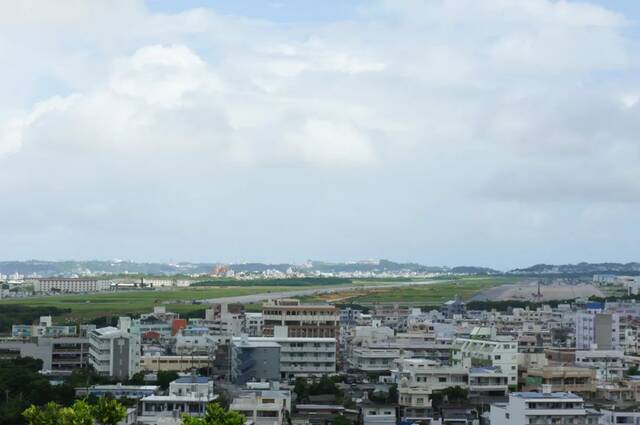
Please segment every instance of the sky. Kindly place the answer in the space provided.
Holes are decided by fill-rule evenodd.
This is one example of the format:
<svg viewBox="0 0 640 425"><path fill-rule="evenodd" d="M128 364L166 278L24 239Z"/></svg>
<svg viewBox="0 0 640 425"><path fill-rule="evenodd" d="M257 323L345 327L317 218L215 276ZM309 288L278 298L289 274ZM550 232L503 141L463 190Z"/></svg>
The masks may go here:
<svg viewBox="0 0 640 425"><path fill-rule="evenodd" d="M504 270L534 264L640 260L640 3L635 0L585 1L520 0L245 0L155 0L25 1L0 4L0 259L128 259L137 261L300 262L309 259L335 261L381 258L435 265L484 265Z"/></svg>

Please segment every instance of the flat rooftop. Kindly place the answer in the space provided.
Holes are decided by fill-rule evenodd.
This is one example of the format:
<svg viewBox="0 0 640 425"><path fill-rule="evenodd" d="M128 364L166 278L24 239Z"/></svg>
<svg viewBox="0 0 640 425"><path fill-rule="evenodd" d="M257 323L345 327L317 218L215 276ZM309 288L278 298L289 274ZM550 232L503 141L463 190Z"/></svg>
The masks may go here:
<svg viewBox="0 0 640 425"><path fill-rule="evenodd" d="M582 397L572 393L566 392L553 392L549 393L531 392L515 392L510 394L512 396L527 399L538 399L542 400L547 399L554 399L577 400L582 400Z"/></svg>

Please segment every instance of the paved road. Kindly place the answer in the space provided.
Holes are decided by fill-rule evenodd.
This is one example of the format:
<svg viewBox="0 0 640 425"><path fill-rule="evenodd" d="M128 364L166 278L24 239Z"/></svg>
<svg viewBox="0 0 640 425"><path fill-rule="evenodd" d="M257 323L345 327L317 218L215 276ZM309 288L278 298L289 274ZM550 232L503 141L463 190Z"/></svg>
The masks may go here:
<svg viewBox="0 0 640 425"><path fill-rule="evenodd" d="M238 303L242 304L262 302L267 300L326 294L349 291L356 289L370 289L407 286L420 285L425 285L443 281L425 280L426 281L405 282L380 285L357 286L305 289L300 289L288 291L276 292L268 292L257 294L229 297L217 298L200 300L200 302L213 304L220 303Z"/></svg>

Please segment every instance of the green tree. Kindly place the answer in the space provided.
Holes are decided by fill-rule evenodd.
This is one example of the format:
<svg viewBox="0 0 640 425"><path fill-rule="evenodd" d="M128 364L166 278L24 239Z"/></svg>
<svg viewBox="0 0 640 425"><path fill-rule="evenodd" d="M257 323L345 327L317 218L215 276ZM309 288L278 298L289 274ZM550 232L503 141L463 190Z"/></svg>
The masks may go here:
<svg viewBox="0 0 640 425"><path fill-rule="evenodd" d="M49 402L42 408L35 405L28 407L22 414L29 425L93 425L96 423L102 425L117 425L126 415L126 409L118 401L103 397L93 406L83 400L78 400L70 407L61 407L57 404L53 402Z"/></svg>
<svg viewBox="0 0 640 425"><path fill-rule="evenodd" d="M63 425L60 413L60 406L53 402L49 402L42 408L32 405L23 412L23 416L27 419L29 425Z"/></svg>
<svg viewBox="0 0 640 425"><path fill-rule="evenodd" d="M225 411L218 403L211 403L207 405L205 416L203 418L191 417L187 415L183 415L183 425L244 425L246 419L244 415L234 411Z"/></svg>
<svg viewBox="0 0 640 425"><path fill-rule="evenodd" d="M353 422L345 417L343 416L337 416L333 421L333 425L353 425Z"/></svg>
<svg viewBox="0 0 640 425"><path fill-rule="evenodd" d="M91 411L92 415L99 425L116 425L126 417L126 408L116 400L105 397L101 397L96 404L92 406Z"/></svg>
<svg viewBox="0 0 640 425"><path fill-rule="evenodd" d="M174 371L159 371L157 374L157 384L162 390L166 390L169 388L169 384L173 381L179 378L179 374Z"/></svg>
<svg viewBox="0 0 640 425"><path fill-rule="evenodd" d="M70 407L60 409L61 425L94 425L94 420L92 412L92 408L85 400L78 400Z"/></svg>

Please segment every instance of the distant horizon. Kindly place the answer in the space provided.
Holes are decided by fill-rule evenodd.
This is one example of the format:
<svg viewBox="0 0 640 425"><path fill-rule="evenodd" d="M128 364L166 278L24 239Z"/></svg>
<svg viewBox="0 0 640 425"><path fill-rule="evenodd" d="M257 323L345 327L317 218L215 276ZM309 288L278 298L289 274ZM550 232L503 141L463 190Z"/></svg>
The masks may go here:
<svg viewBox="0 0 640 425"><path fill-rule="evenodd" d="M309 259L301 261L262 261L258 260L238 261L215 261L205 260L201 261L181 260L177 261L171 260L164 261L160 260L139 260L120 258L56 259L30 258L32 259L0 259L0 263L15 262L21 263L32 262L62 263L65 262L109 262L116 263L121 262L139 264L155 264L172 265L181 264L234 265L251 264L274 265L290 265L299 266L309 261L318 263L333 264L363 264L367 262L380 261L389 261L398 264L414 264L426 267L456 268L461 267L488 268L498 272L506 272L519 269L524 269L540 265L555 266L574 266L582 264L587 264L591 265L600 264L640 264L640 260L622 261L595 261L559 262L554 263L544 262L533 262L529 264L511 267L503 269L481 264L466 264L464 263L451 265L439 264L434 264L418 261L407 261L384 258L355 260L333 261L318 259Z"/></svg>

